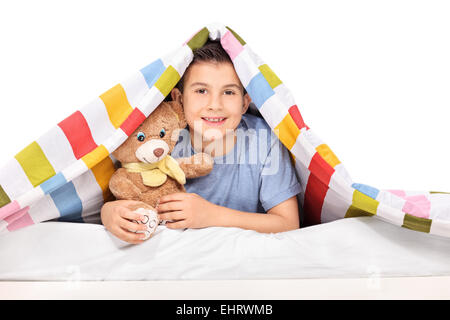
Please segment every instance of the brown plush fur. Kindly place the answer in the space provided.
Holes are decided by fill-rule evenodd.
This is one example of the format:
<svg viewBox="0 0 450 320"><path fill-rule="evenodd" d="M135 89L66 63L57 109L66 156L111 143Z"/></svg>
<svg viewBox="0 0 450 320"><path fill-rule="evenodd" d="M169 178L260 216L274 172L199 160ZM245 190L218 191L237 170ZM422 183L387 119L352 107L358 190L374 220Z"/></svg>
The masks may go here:
<svg viewBox="0 0 450 320"><path fill-rule="evenodd" d="M169 102L162 102L122 145L112 153L114 157L122 163L140 162L136 155L136 150L141 147L144 143L153 139L158 140L163 140L168 146L168 155L172 151L179 137L179 130L185 128L187 124L184 116L184 112L182 106L174 100ZM152 187L144 185L140 173L133 173L129 172L124 168L119 168L113 175L109 182L109 186L111 191L117 199L137 200L145 203L152 207L142 206L149 209L154 209L159 198L164 195L179 192L186 192L184 186L168 176L166 181L160 186L156 187ZM205 153L198 153L188 158L180 158L176 159L187 178L194 178L208 174L212 170L214 162L211 157ZM137 134L141 132L145 134L145 140L140 142L137 138ZM160 132L163 127L166 133L164 137L160 138Z"/></svg>

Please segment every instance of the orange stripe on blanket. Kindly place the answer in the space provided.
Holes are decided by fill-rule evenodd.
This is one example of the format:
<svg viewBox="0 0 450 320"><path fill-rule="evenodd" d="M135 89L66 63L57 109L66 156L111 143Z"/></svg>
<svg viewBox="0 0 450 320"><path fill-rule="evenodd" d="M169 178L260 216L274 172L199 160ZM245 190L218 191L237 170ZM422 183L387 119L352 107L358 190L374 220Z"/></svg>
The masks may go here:
<svg viewBox="0 0 450 320"><path fill-rule="evenodd" d="M110 157L106 157L106 158L90 169L94 175L96 180L103 192L104 202L110 199L112 194L109 189L109 182L112 175L115 171L114 165Z"/></svg>
<svg viewBox="0 0 450 320"><path fill-rule="evenodd" d="M102 144L95 149L91 152L83 157L82 158L83 161L90 170L92 168L99 163L109 155L109 153L107 149Z"/></svg>
<svg viewBox="0 0 450 320"><path fill-rule="evenodd" d="M110 120L113 125L116 129L120 127L130 114L133 110L128 100L124 89L121 84L119 84L99 96L104 103Z"/></svg>
<svg viewBox="0 0 450 320"><path fill-rule="evenodd" d="M299 128L297 126L289 113L287 113L287 114L283 119L274 129L275 134L277 135L280 140L285 146L286 148L290 150L295 143L296 140L300 132Z"/></svg>
<svg viewBox="0 0 450 320"><path fill-rule="evenodd" d="M317 147L316 146L316 150L329 165L334 168L337 165L341 163L337 157L328 146L329 145L323 144L322 144Z"/></svg>

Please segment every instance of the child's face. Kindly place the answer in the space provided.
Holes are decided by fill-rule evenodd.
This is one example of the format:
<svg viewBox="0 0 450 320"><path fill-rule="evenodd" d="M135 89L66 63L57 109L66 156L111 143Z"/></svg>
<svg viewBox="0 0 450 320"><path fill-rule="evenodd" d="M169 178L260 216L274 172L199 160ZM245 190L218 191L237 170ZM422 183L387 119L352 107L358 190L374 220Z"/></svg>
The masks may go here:
<svg viewBox="0 0 450 320"><path fill-rule="evenodd" d="M201 134L203 140L208 141L224 138L226 134L232 133L240 123L242 116L247 110L251 100L248 94L243 95L243 87L231 63L220 63L198 62L190 66L184 81L184 88L182 93L176 88L172 90L172 98L182 103L188 125L197 134Z"/></svg>

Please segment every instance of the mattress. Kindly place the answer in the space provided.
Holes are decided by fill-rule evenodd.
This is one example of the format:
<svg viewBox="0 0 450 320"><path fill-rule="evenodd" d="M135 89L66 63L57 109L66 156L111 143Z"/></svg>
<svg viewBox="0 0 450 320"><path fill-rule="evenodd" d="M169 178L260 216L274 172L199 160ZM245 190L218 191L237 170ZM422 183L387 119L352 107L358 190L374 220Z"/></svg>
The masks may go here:
<svg viewBox="0 0 450 320"><path fill-rule="evenodd" d="M202 281L225 280L257 280L362 278L371 279L398 277L450 276L450 241L446 238L402 228L372 217L357 217L344 219L282 233L266 234L244 229L215 227L200 229L172 230L160 225L152 238L140 245L131 245L116 238L101 225L95 224L60 222L44 222L0 236L0 280L6 281L27 280L54 281L102 281L106 280L123 281L170 281L183 280Z"/></svg>

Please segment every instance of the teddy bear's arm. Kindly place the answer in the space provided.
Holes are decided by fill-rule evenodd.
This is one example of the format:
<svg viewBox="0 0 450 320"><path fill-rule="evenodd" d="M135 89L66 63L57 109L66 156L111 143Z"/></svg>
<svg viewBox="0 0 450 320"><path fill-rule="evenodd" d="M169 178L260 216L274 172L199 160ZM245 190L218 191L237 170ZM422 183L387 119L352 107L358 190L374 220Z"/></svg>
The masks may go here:
<svg viewBox="0 0 450 320"><path fill-rule="evenodd" d="M121 199L134 200L138 200L141 193L141 191L129 178L125 168L119 168L112 176L109 182L109 187L114 196L118 199L123 200Z"/></svg>
<svg viewBox="0 0 450 320"><path fill-rule="evenodd" d="M213 168L214 162L212 158L208 154L204 153L197 153L190 157L180 158L176 159L180 166L183 171L184 171L186 178L194 178L206 175L210 173Z"/></svg>

